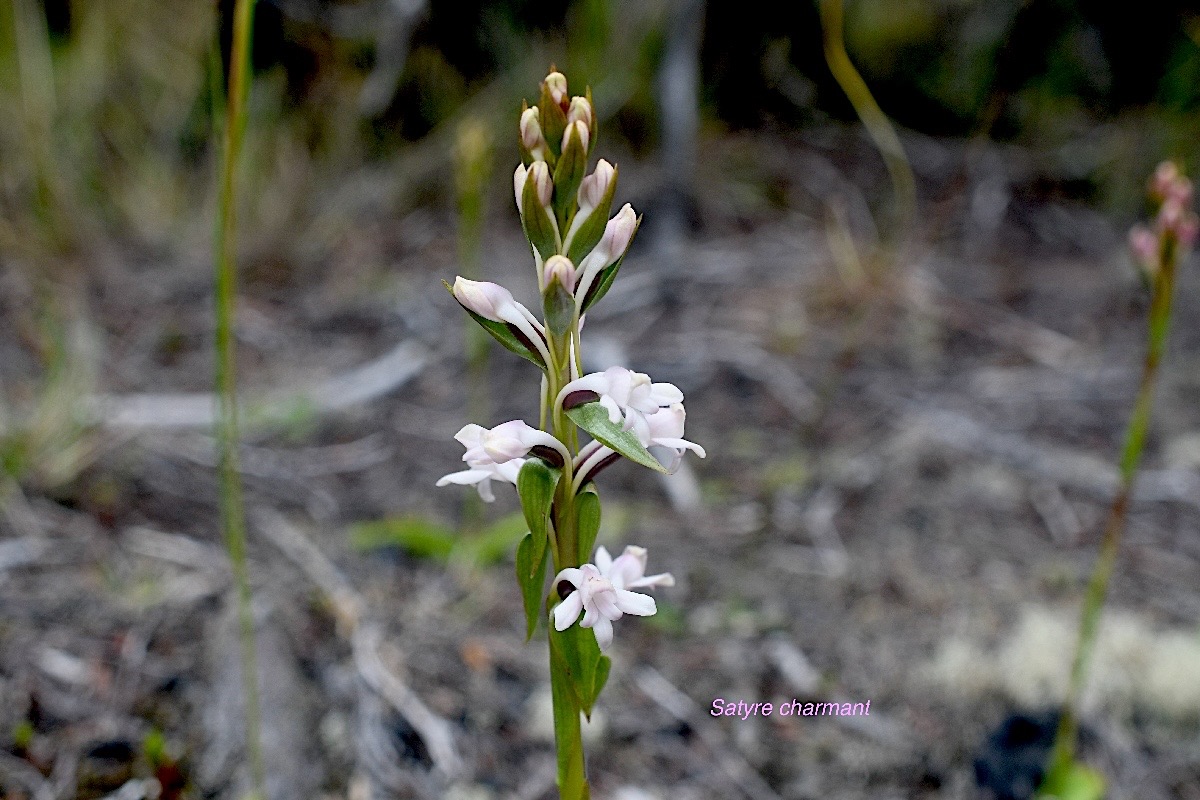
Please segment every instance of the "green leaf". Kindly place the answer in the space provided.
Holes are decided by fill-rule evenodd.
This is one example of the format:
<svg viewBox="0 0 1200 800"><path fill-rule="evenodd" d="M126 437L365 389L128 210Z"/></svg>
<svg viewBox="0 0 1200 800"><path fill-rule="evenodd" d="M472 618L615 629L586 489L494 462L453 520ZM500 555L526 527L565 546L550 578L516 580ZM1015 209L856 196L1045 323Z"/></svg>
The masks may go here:
<svg viewBox="0 0 1200 800"><path fill-rule="evenodd" d="M393 547L399 547L415 557L446 561L458 539L453 531L437 522L419 517L402 517L359 523L350 527L351 544L356 549L362 551Z"/></svg>
<svg viewBox="0 0 1200 800"><path fill-rule="evenodd" d="M550 634L552 644L561 656L570 680L570 685L580 708L589 718L594 703L607 678L609 666L601 667L601 660L608 660L601 654L593 630L573 624L563 632L554 630L552 624Z"/></svg>
<svg viewBox="0 0 1200 800"><path fill-rule="evenodd" d="M545 371L546 366L539 352L526 344L513 327L506 323L490 320L479 315L467 308L463 307L473 320L477 323L498 342L508 350L524 358ZM443 280L443 283L453 295L453 289L450 284Z"/></svg>
<svg viewBox="0 0 1200 800"><path fill-rule="evenodd" d="M1062 771L1051 771L1035 796L1036 800L1102 800L1105 794L1106 782L1101 773L1077 761L1073 761Z"/></svg>
<svg viewBox="0 0 1200 800"><path fill-rule="evenodd" d="M611 659L607 656L601 655L597 665L595 679L594 679L593 702L597 699L605 686L609 677L611 666Z"/></svg>
<svg viewBox="0 0 1200 800"><path fill-rule="evenodd" d="M561 470L550 466L539 458L529 458L518 473L517 488L526 522L532 537L530 560L533 569L539 568L543 561L549 535L551 509ZM532 577L532 571L524 577Z"/></svg>
<svg viewBox="0 0 1200 800"><path fill-rule="evenodd" d="M523 538L518 546L516 558L516 571L522 594L527 623L527 641L531 638L537 627L543 601L546 567L546 549L543 545L540 549L540 554L535 553L535 537L531 532Z"/></svg>
<svg viewBox="0 0 1200 800"><path fill-rule="evenodd" d="M575 500L575 506L577 514L577 533L580 551L578 556L581 563L591 562L591 554L600 528L601 514L600 500L593 484L589 483L577 496Z"/></svg>
<svg viewBox="0 0 1200 800"><path fill-rule="evenodd" d="M609 420L608 411L597 402L590 402L565 411L569 418L598 441L623 456L641 465L662 473L668 472L640 442L634 433Z"/></svg>

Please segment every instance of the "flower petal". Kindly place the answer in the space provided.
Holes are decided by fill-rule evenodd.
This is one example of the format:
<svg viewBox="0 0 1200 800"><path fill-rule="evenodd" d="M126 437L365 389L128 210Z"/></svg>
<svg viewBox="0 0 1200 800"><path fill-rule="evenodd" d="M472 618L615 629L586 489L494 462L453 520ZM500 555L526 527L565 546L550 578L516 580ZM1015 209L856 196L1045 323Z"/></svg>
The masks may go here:
<svg viewBox="0 0 1200 800"><path fill-rule="evenodd" d="M600 616L610 620L619 620L623 613L620 609L616 601L615 590L608 590L595 593L592 598L596 609Z"/></svg>
<svg viewBox="0 0 1200 800"><path fill-rule="evenodd" d="M613 637L613 629L612 624L608 619L600 618L593 628L599 649L603 652L611 645Z"/></svg>
<svg viewBox="0 0 1200 800"><path fill-rule="evenodd" d="M483 469L470 469L449 474L444 476L437 481L436 486L441 487L451 484L462 485L469 485L476 484L493 476L492 471Z"/></svg>
<svg viewBox="0 0 1200 800"><path fill-rule="evenodd" d="M611 556L605 547L601 545L596 550L594 558L594 563L600 571L602 575L608 577L613 560Z"/></svg>
<svg viewBox="0 0 1200 800"><path fill-rule="evenodd" d="M615 594L614 603L623 613L639 616L650 616L656 613L656 604L654 598L646 595L625 590L617 590Z"/></svg>
<svg viewBox="0 0 1200 800"><path fill-rule="evenodd" d="M555 629L560 632L565 630L573 624L579 617L583 604L581 591L576 590L554 608L553 612Z"/></svg>
<svg viewBox="0 0 1200 800"><path fill-rule="evenodd" d="M671 573L662 573L660 574L643 577L629 583L625 588L629 589L636 588L647 588L659 586L671 587L675 585L675 579Z"/></svg>
<svg viewBox="0 0 1200 800"><path fill-rule="evenodd" d="M653 444L662 446L681 451L684 450L690 450L694 452L701 458L705 458L706 454L704 448L697 444L684 439L666 438L656 438L652 440Z"/></svg>
<svg viewBox="0 0 1200 800"><path fill-rule="evenodd" d="M651 400L661 407L666 407L683 401L683 393L675 385L668 383L653 383L649 396Z"/></svg>

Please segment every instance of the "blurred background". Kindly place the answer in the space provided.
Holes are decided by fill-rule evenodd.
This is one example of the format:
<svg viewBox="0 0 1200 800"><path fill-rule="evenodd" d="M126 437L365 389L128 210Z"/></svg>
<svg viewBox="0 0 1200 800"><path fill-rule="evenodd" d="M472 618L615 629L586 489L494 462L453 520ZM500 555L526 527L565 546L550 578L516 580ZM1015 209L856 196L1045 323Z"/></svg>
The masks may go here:
<svg viewBox="0 0 1200 800"><path fill-rule="evenodd" d="M661 483L624 464L603 475L603 544L648 546L653 569L675 573L654 617L619 624L613 677L589 728L589 773L598 799L1028 797L1008 772L980 788L975 765L997 757L986 736L1011 713L1043 714L1064 694L1080 596L1116 480L1115 458L1140 370L1148 294L1125 248L1126 230L1146 214L1145 179L1162 158L1200 162L1200 7L1175 0L1128 5L1065 0L845 0L844 46L866 89L837 60L836 1L779 5L758 0L258 1L241 190L237 338L243 405L242 475L246 491L270 798L555 798L545 643L524 644L512 552L524 529L512 491L490 506L433 482L460 463L453 434L465 423L537 418L536 380L527 365L478 339L440 284L458 274L501 282L528 303L537 286L511 197L518 113L553 64L579 93L590 84L601 124L596 154L621 166L617 198L646 216L618 283L588 318L587 356L596 370L618 362L678 385L688 396L688 435L710 454ZM5 0L0 11L0 798L239 798L248 790L234 592L220 533L214 443L212 245L233 3L163 3L150 0ZM1085 713L1084 757L1110 776L1112 798L1200 798L1200 305L1193 262L1182 269L1173 339ZM714 700L871 700L870 718L715 720L707 711Z"/></svg>

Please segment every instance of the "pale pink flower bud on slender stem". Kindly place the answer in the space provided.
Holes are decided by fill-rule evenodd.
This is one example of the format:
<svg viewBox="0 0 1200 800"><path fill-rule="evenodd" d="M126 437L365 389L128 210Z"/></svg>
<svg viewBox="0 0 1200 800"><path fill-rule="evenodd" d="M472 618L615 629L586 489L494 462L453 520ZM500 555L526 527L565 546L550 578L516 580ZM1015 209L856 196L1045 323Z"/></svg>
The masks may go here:
<svg viewBox="0 0 1200 800"><path fill-rule="evenodd" d="M1129 240L1130 249L1134 257L1141 266L1151 273L1157 270L1158 264L1158 237L1150 230L1144 226L1138 225L1130 229Z"/></svg>
<svg viewBox="0 0 1200 800"><path fill-rule="evenodd" d="M550 286L555 278L569 291L573 290L575 284L577 270L569 259L561 255L552 255L545 263L543 269L543 286Z"/></svg>
<svg viewBox="0 0 1200 800"><path fill-rule="evenodd" d="M583 121L589 128L593 127L595 122L593 109L590 103L585 97L580 96L576 96L571 99L570 105L567 115L568 122Z"/></svg>
<svg viewBox="0 0 1200 800"><path fill-rule="evenodd" d="M553 182L549 167L544 161L536 161L528 168L528 174L534 182L538 200L543 207L548 207L551 202L553 191Z"/></svg>
<svg viewBox="0 0 1200 800"><path fill-rule="evenodd" d="M527 177L528 171L524 164L519 164L514 173L514 195L519 214L521 212L522 202L522 196Z"/></svg>
<svg viewBox="0 0 1200 800"><path fill-rule="evenodd" d="M557 71L548 74L544 81L547 88L553 101L561 106L564 102L567 96L567 80L562 73Z"/></svg>
<svg viewBox="0 0 1200 800"><path fill-rule="evenodd" d="M458 276L452 288L453 295L464 308L490 321L507 323L517 329L539 353L545 363L550 364L549 352L546 347L545 331L540 321L526 308L514 299L507 289L494 283L469 280Z"/></svg>
<svg viewBox="0 0 1200 800"><path fill-rule="evenodd" d="M1158 165L1152 178L1150 184L1151 193L1159 199L1165 199L1171 195L1173 188L1180 176L1178 168L1173 162L1165 161Z"/></svg>
<svg viewBox="0 0 1200 800"><path fill-rule="evenodd" d="M564 131L562 142L562 149L565 153L573 131L580 141L583 150L586 154L588 148L590 133L586 123L582 121L576 121L569 124Z"/></svg>
<svg viewBox="0 0 1200 800"><path fill-rule="evenodd" d="M538 107L534 106L533 108L527 108L521 115L521 142L537 161L544 161L546 156L545 152L546 140L541 133L541 124L538 112Z"/></svg>
<svg viewBox="0 0 1200 800"><path fill-rule="evenodd" d="M614 166L606 160L599 159L592 173L584 177L578 193L579 214L584 214L588 213L599 205L603 199L615 174Z"/></svg>
<svg viewBox="0 0 1200 800"><path fill-rule="evenodd" d="M629 245L637 226L636 214L628 202L608 223L600 242L579 264L580 277L576 297L582 303L598 274L623 256Z"/></svg>

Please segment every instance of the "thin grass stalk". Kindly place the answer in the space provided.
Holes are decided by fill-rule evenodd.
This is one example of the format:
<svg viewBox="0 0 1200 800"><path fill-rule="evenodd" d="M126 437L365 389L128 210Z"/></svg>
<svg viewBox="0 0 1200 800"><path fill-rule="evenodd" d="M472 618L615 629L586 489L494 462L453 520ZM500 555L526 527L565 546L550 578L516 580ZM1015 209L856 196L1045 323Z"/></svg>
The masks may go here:
<svg viewBox="0 0 1200 800"><path fill-rule="evenodd" d="M1169 331L1178 257L1175 247L1167 246L1163 254L1161 270L1154 278L1149 316L1149 337L1137 395L1126 433L1120 460L1120 484L1108 514L1096 563L1087 585L1082 613L1079 637L1073 658L1068 688L1047 773L1046 785L1057 785L1073 767L1077 747L1079 704L1084 689L1111 577L1113 573L1142 456L1151 415L1153 397Z"/></svg>
<svg viewBox="0 0 1200 800"><path fill-rule="evenodd" d="M482 237L487 183L491 172L491 144L487 127L478 119L469 119L460 125L457 146L458 229L457 234L458 257L464 277L478 281L483 280L482 259ZM468 317L463 323L467 357L467 395L468 417L472 419L487 419L490 415L490 395L487 380L490 337ZM477 494L468 494L464 500L464 529L475 532L481 527L484 519L482 501Z"/></svg>
<svg viewBox="0 0 1200 800"><path fill-rule="evenodd" d="M246 550L246 526L243 495L240 481L236 359L233 326L236 298L236 228L237 168L244 138L246 100L250 81L249 61L254 0L236 0L227 94L223 156L215 237L216 380L219 409L217 428L221 521L236 584L245 709L246 742L253 789L258 798L265 800L265 769L261 740L261 716L257 678L258 674L251 592Z"/></svg>
<svg viewBox="0 0 1200 800"><path fill-rule="evenodd" d="M916 212L915 182L911 167L895 129L872 95L868 86L853 64L846 50L844 39L844 13L843 0L820 0L824 52L827 63L835 79L849 100L883 158L890 175L895 201L896 217L893 221L892 233L895 241L901 240L909 231Z"/></svg>

